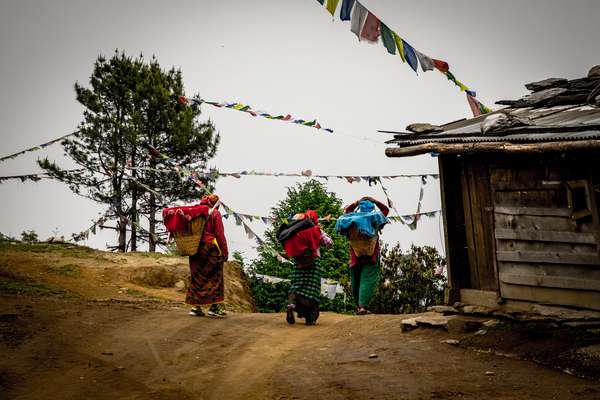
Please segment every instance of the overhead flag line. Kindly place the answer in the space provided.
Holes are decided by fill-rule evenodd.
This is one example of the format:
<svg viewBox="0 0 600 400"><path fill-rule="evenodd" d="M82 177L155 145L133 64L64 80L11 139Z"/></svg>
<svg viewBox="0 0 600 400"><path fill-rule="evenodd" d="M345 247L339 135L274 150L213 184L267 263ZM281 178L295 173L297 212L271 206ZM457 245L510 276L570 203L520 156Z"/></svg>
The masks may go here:
<svg viewBox="0 0 600 400"><path fill-rule="evenodd" d="M13 159L25 153L30 152L36 151L49 146L78 133L79 133L79 130L68 134L36 146L14 153L10 155L6 156L0 158L0 162L10 159Z"/></svg>
<svg viewBox="0 0 600 400"><path fill-rule="evenodd" d="M397 53L402 62L407 64L418 74L419 64L423 72L431 71L436 69L444 75L459 88L461 92L465 92L470 109L475 117L493 111L476 99L476 92L457 79L450 69L449 64L445 61L432 58L414 48L403 38L390 28L357 0L343 0L340 8L339 17L341 21L350 21L350 29L357 37L359 41L365 41L369 43L377 43L381 37L381 42L388 53L393 55ZM324 6L334 19L336 9L340 0L327 0L326 5L323 0L316 0Z"/></svg>
<svg viewBox="0 0 600 400"><path fill-rule="evenodd" d="M310 170L306 170L299 173L263 172L254 171L226 172L221 172L217 170L207 171L198 171L180 166L177 171L170 169L163 169L139 167L130 167L126 169L152 171L159 173L168 173L177 172L181 177L186 178L193 176L194 179L200 178L219 177L233 177L239 179L246 176L286 177L300 177L324 179L340 179L345 180L349 183L356 183L365 182L371 184L375 184L382 179L389 180L403 178L429 178L438 179L439 174L408 174L386 175L329 175L313 174ZM36 181L53 178L47 173L39 173L5 176L0 176L0 183L5 180L14 180L19 179L23 182L29 180ZM76 172L84 169L79 169L67 170L64 172Z"/></svg>
<svg viewBox="0 0 600 400"><path fill-rule="evenodd" d="M195 105L208 104L218 108L228 108L247 113L255 117L261 117L273 120L278 120L322 130L332 134L334 129L325 128L315 119L307 120L296 118L289 114L282 115L271 114L265 111L254 110L251 106L235 102L219 102L209 101L199 98L188 98L184 96L179 96L178 99L179 104L184 105Z"/></svg>
<svg viewBox="0 0 600 400"><path fill-rule="evenodd" d="M226 219L232 215L237 224L241 226L241 221L246 220L250 222L260 221L266 225L272 224L278 221L283 222L289 221L290 220L285 218L277 219L277 218L248 214L237 212L228 207L224 206L226 213L222 215ZM388 216L389 219L395 222L400 222L406 225L410 225L414 223L414 218L424 216L432 217L441 212L441 210L433 210L431 211L405 214L394 216ZM328 216L318 219L321 221L336 221L337 219ZM420 210L420 203L419 208Z"/></svg>

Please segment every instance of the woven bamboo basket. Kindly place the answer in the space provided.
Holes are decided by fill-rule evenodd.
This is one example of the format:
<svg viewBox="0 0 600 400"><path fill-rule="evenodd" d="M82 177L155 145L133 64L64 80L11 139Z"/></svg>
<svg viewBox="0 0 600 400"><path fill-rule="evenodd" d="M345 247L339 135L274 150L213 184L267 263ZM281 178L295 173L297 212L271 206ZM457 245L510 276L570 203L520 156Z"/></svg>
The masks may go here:
<svg viewBox="0 0 600 400"><path fill-rule="evenodd" d="M377 236L371 237L361 234L356 226L353 223L348 232L348 237L350 245L354 252L357 257L367 256L371 256L374 254L377 241Z"/></svg>
<svg viewBox="0 0 600 400"><path fill-rule="evenodd" d="M206 217L198 217L193 219L189 223L189 231L184 233L173 233L179 253L184 256L191 256L197 253L206 222Z"/></svg>

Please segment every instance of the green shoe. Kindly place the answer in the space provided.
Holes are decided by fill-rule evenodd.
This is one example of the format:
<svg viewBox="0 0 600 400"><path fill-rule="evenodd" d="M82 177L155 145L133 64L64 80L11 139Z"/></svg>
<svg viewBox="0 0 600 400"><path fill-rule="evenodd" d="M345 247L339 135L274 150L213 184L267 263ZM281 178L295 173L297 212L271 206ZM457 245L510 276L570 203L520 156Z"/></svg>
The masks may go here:
<svg viewBox="0 0 600 400"><path fill-rule="evenodd" d="M212 304L214 305L211 305L207 313L209 316L218 317L224 317L227 315L225 311L217 304Z"/></svg>

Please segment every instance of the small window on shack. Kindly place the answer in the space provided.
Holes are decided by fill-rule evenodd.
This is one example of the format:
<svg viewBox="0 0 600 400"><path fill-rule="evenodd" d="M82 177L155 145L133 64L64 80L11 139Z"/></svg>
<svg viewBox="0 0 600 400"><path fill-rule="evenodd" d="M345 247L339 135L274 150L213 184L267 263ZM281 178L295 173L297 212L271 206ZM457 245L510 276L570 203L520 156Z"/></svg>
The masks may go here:
<svg viewBox="0 0 600 400"><path fill-rule="evenodd" d="M591 216L592 216L592 208L590 194L590 187L588 181L584 180L567 181L567 190L568 206L572 211L572 219L577 220Z"/></svg>

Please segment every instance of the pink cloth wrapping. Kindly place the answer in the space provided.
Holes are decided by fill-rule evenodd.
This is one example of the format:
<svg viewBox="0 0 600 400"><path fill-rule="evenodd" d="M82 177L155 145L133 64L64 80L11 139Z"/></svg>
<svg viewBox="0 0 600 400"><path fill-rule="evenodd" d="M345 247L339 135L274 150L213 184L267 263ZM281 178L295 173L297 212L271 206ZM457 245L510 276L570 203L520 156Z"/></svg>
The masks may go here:
<svg viewBox="0 0 600 400"><path fill-rule="evenodd" d="M207 217L209 209L207 205L196 204L191 206L177 206L163 209L163 213L162 214L165 227L171 233L175 232L180 233L188 231L188 222L193 219L202 216Z"/></svg>

